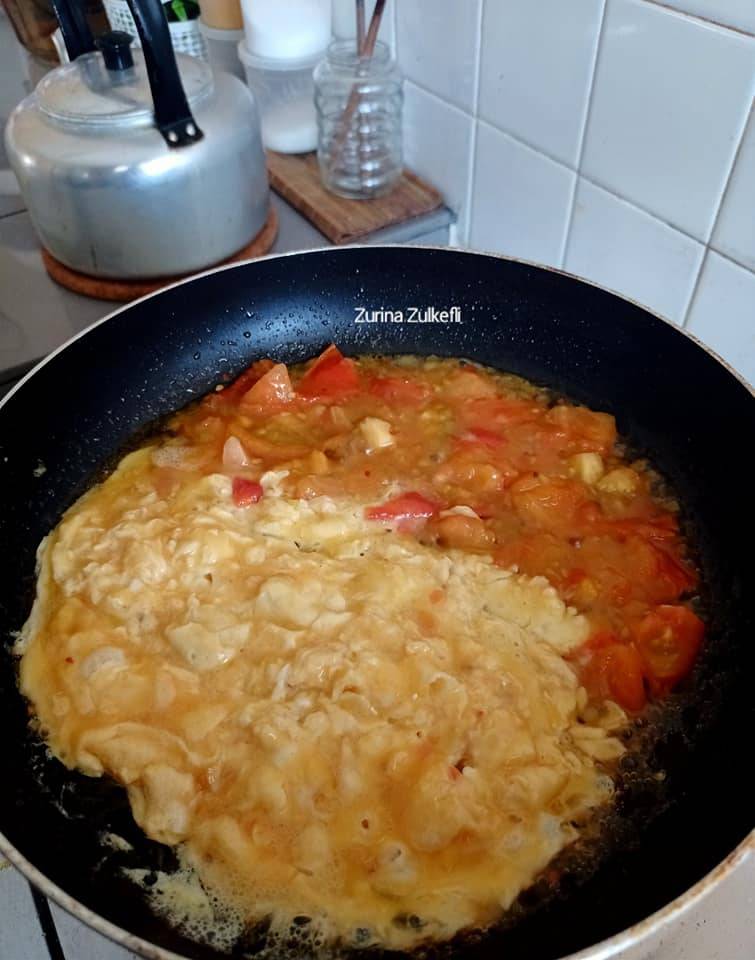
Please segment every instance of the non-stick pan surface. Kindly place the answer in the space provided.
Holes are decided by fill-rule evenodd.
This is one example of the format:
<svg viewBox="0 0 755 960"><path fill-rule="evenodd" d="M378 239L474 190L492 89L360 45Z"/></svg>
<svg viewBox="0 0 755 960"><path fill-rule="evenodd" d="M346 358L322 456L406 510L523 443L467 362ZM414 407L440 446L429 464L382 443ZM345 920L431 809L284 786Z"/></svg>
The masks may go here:
<svg viewBox="0 0 755 960"><path fill-rule="evenodd" d="M133 823L120 787L65 771L29 734L27 709L17 691L11 641L28 614L33 596L35 550L39 541L137 430L190 401L261 355L289 362L306 359L334 340L346 353L428 353L471 358L546 384L575 401L612 412L638 452L648 452L679 495L703 567L710 624L705 654L651 754L650 769L666 773L662 789L625 770L616 848L595 869L568 876L557 890L524 896L519 920L475 942L461 941L453 949L465 955L553 960L612 935L670 902L729 854L753 826L751 782L755 600L750 582L755 534L749 448L755 436L755 397L712 355L664 321L607 292L553 271L481 255L407 248L357 248L275 258L213 272L126 307L57 353L7 399L0 413L0 832L29 861L64 890L110 921L156 944L196 957L213 956L212 950L191 945L153 915L118 867L171 868L171 851L143 838ZM406 323L414 308L460 308L460 323ZM356 323L357 309L404 311L405 322ZM109 853L99 840L104 830L122 835L135 845L130 854ZM253 954L262 941L252 930L236 955Z"/></svg>

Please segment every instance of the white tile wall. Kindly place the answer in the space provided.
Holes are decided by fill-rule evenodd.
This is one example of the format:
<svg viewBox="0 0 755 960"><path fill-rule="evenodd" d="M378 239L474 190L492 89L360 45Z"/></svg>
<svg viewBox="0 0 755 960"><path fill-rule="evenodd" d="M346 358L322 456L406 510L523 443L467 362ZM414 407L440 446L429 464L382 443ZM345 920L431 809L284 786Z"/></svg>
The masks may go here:
<svg viewBox="0 0 755 960"><path fill-rule="evenodd" d="M51 910L60 943L66 958L90 958L98 960L137 960L136 955L127 950L89 928L56 905L51 903Z"/></svg>
<svg viewBox="0 0 755 960"><path fill-rule="evenodd" d="M563 162L576 166L605 0L569 0L569 17L563 17L563 0L507 0L485 3L482 31L479 113L482 118Z"/></svg>
<svg viewBox="0 0 755 960"><path fill-rule="evenodd" d="M406 163L420 175L427 176L443 193L449 206L460 213L458 228L466 232L468 215L466 200L471 173L474 120L469 114L408 81L405 86L404 127L404 147Z"/></svg>
<svg viewBox="0 0 755 960"><path fill-rule="evenodd" d="M707 19L719 24L740 30L744 32L755 33L755 2L751 0L657 0L661 3L695 16Z"/></svg>
<svg viewBox="0 0 755 960"><path fill-rule="evenodd" d="M748 124L716 223L711 243L714 248L755 271L755 105L751 111ZM755 0L751 1L755 8Z"/></svg>
<svg viewBox="0 0 755 960"><path fill-rule="evenodd" d="M460 243L564 267L621 292L715 342L755 380L752 339L755 318L755 121L750 114L755 93L755 0L407 0L394 6L399 61L409 80L406 139L408 161L441 186L459 217Z"/></svg>
<svg viewBox="0 0 755 960"><path fill-rule="evenodd" d="M410 0L396 4L397 41L402 68L409 78L464 110L472 111L474 107L476 78L479 50L479 16L482 0Z"/></svg>
<svg viewBox="0 0 755 960"><path fill-rule="evenodd" d="M689 315L688 329L709 345L748 379L755 386L755 274L711 251L707 255Z"/></svg>
<svg viewBox="0 0 755 960"><path fill-rule="evenodd" d="M574 172L481 121L478 129L471 216L470 242L473 247L491 252L500 252L516 257L554 265L559 264L566 233L575 178Z"/></svg>
<svg viewBox="0 0 755 960"><path fill-rule="evenodd" d="M564 266L570 272L589 277L600 284L638 301L664 316L680 324L683 320L703 258L703 245L616 196L584 180L579 180Z"/></svg>
<svg viewBox="0 0 755 960"><path fill-rule="evenodd" d="M0 904L2 904L2 922L0 922L0 958L14 960L42 960L49 956L38 920L30 888L25 878L7 863L0 854Z"/></svg>
<svg viewBox="0 0 755 960"><path fill-rule="evenodd" d="M588 176L701 240L707 241L729 172L755 83L755 45L742 35L698 21L641 0L609 0L587 131L582 169Z"/></svg>

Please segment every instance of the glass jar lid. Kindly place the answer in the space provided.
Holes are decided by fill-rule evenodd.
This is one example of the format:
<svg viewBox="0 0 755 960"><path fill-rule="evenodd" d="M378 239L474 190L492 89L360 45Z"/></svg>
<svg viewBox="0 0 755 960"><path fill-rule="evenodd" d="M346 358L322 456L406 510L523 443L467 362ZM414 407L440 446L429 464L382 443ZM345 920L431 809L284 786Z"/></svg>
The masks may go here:
<svg viewBox="0 0 755 960"><path fill-rule="evenodd" d="M36 89L40 109L49 116L62 121L89 124L130 124L152 121L154 106L143 55L140 49L134 49L133 54L134 67L118 70L107 70L101 53L90 53L54 70L42 79ZM208 66L197 58L176 53L176 58L182 83L189 105L193 106L213 90L212 72Z"/></svg>

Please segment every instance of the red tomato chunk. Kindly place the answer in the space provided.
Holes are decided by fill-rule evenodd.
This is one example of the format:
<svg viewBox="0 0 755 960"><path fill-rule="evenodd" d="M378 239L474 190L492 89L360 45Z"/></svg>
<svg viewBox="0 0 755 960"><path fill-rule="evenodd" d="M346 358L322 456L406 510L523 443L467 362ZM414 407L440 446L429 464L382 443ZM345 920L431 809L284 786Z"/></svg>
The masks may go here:
<svg viewBox="0 0 755 960"><path fill-rule="evenodd" d="M319 398L336 397L351 393L359 389L359 377L354 362L344 357L333 344L323 352L306 371L295 389L300 396L311 398Z"/></svg>
<svg viewBox="0 0 755 960"><path fill-rule="evenodd" d="M323 496L365 504L364 517L419 539L431 549L456 549L489 554L499 565L546 577L565 601L587 617L592 633L572 661L592 698L612 698L628 711L640 711L648 699L666 696L692 670L703 640L704 626L689 605L699 582L679 528L676 503L656 493L659 479L645 462L632 462L619 449L613 416L561 401L522 380L464 361L414 358L346 357L332 344L310 363L292 367L266 359L257 361L228 386L175 417L172 426L181 449L182 470L168 465L154 471L154 486L160 497L172 496L193 468L200 473L243 471L233 479L233 503L242 507L256 503L264 493L257 478L266 470L282 470L284 496L309 498ZM375 434L386 440L379 447L366 439ZM406 491L385 501L387 489Z"/></svg>
<svg viewBox="0 0 755 960"><path fill-rule="evenodd" d="M440 505L428 499L418 492L409 492L400 495L380 505L365 508L365 517L370 520L393 521L427 519L439 512Z"/></svg>
<svg viewBox="0 0 755 960"><path fill-rule="evenodd" d="M237 507L245 507L258 502L262 498L264 491L260 483L243 477L234 477L232 483L232 495L234 503Z"/></svg>

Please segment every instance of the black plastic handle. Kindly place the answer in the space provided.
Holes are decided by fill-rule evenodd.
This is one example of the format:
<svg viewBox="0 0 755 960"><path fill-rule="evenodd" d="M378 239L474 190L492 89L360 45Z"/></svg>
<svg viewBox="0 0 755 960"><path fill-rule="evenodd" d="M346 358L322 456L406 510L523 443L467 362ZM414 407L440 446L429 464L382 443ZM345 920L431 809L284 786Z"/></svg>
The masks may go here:
<svg viewBox="0 0 755 960"><path fill-rule="evenodd" d="M169 147L174 148L190 145L202 139L204 135L197 125L190 110L180 77L167 21L159 0L127 0L140 37L153 100L155 122Z"/></svg>
<svg viewBox="0 0 755 960"><path fill-rule="evenodd" d="M87 20L82 8L77 0L52 0L53 10L58 21L69 59L73 61L83 54L93 52L95 48L95 42Z"/></svg>
<svg viewBox="0 0 755 960"><path fill-rule="evenodd" d="M107 70L118 72L132 68L134 64L133 56L130 49L134 39L132 35L124 31L113 30L99 36L96 41L97 48L101 51Z"/></svg>

